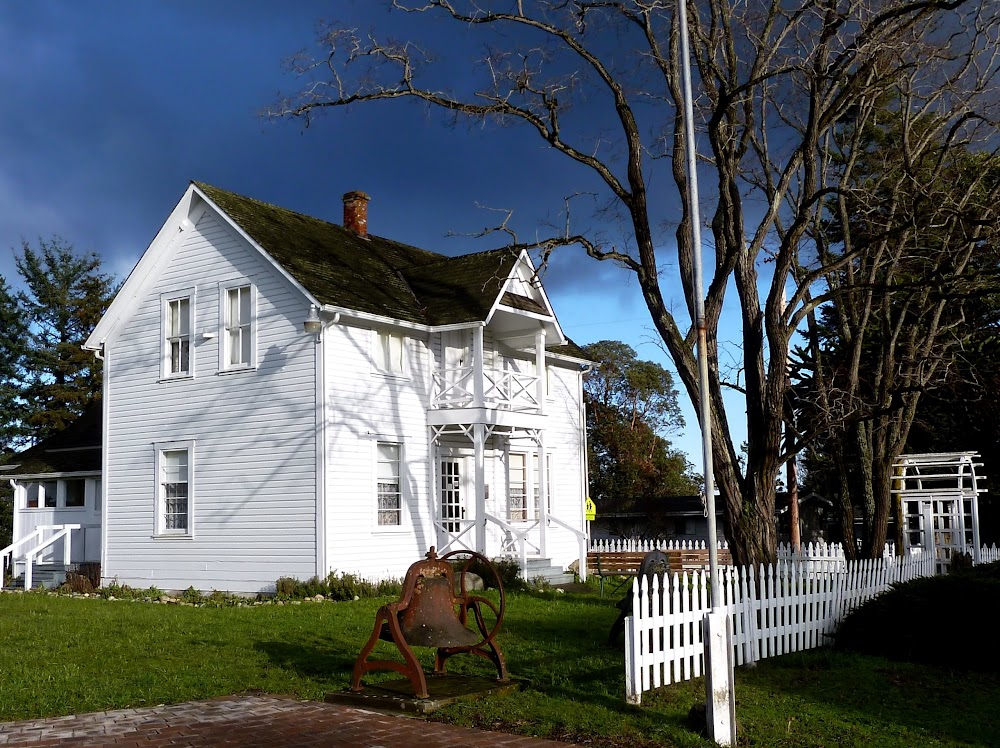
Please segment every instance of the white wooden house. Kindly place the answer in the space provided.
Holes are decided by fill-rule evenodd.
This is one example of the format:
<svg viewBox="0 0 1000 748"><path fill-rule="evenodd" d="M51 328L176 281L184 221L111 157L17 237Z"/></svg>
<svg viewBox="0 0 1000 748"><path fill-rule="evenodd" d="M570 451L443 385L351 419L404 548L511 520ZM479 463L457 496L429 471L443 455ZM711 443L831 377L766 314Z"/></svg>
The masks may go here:
<svg viewBox="0 0 1000 748"><path fill-rule="evenodd" d="M306 578L339 570L369 577L398 577L433 544L440 551L464 548L519 558L524 568L565 567L585 554L586 448L582 394L583 354L563 333L527 254L500 250L451 258L368 234L366 194L345 194L343 227L198 183L191 183L85 345L105 362L100 470L88 472L83 525L92 525L83 553L92 554L98 537L102 578L130 585L257 592L270 590L279 576ZM16 457L7 471L16 487L17 543L36 525L64 525L64 517L30 501L45 476L18 470ZM23 559L31 540L6 555Z"/></svg>

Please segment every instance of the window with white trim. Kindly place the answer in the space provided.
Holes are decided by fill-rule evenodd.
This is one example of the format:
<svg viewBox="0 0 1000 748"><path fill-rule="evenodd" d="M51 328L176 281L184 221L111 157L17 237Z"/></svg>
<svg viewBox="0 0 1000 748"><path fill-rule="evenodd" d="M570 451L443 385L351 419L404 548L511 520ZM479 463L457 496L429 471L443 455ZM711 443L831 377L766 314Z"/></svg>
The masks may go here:
<svg viewBox="0 0 1000 748"><path fill-rule="evenodd" d="M64 479L28 482L24 484L24 507L30 509L84 509L87 505L88 485L95 483L95 479L79 478L64 478Z"/></svg>
<svg viewBox="0 0 1000 748"><path fill-rule="evenodd" d="M540 487L538 458L536 453L533 458L534 512L534 516L536 519L540 517ZM546 466L546 496L547 500L546 505L547 513L551 513L553 493L552 489L553 485L552 477L553 475L551 454L545 454Z"/></svg>
<svg viewBox="0 0 1000 748"><path fill-rule="evenodd" d="M222 291L223 299L224 340L223 369L233 369L250 368L255 365L255 294L252 284L244 284L239 286L224 287Z"/></svg>
<svg viewBox="0 0 1000 748"><path fill-rule="evenodd" d="M508 463L509 489L509 517L511 521L527 521L528 517L527 497L528 493L527 482L527 455L523 453L510 453Z"/></svg>
<svg viewBox="0 0 1000 748"><path fill-rule="evenodd" d="M192 372L191 361L191 333L193 326L193 301L190 295L166 298L163 306L164 352L163 376L168 377L190 376Z"/></svg>
<svg viewBox="0 0 1000 748"><path fill-rule="evenodd" d="M376 330L373 355L375 367L381 373L400 376L404 374L404 353L405 349L404 338L400 333Z"/></svg>
<svg viewBox="0 0 1000 748"><path fill-rule="evenodd" d="M41 488L41 484L36 482L26 484L25 488L26 502L26 508L37 508L40 506Z"/></svg>
<svg viewBox="0 0 1000 748"><path fill-rule="evenodd" d="M190 441L157 445L156 460L157 486L156 515L156 534L167 536L188 536L192 535L193 465L193 449Z"/></svg>
<svg viewBox="0 0 1000 748"><path fill-rule="evenodd" d="M403 521L402 514L402 474L401 445L387 442L377 442L377 465L376 469L377 487L377 524L381 527L401 526Z"/></svg>
<svg viewBox="0 0 1000 748"><path fill-rule="evenodd" d="M86 479L69 479L65 481L65 493L64 506L67 508L80 508L85 506L86 500Z"/></svg>
<svg viewBox="0 0 1000 748"><path fill-rule="evenodd" d="M537 453L527 453L511 452L508 457L508 512L511 521L529 521L540 517L540 489ZM546 455L547 479L547 507L551 512L552 498L552 464L551 455ZM531 499L529 504L529 494Z"/></svg>

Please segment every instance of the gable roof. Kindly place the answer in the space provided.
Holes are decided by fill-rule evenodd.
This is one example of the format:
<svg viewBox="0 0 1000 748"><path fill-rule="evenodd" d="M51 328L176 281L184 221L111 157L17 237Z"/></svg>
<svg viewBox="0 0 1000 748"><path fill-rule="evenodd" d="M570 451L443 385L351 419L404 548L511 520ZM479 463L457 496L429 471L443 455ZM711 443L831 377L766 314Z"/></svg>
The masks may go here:
<svg viewBox="0 0 1000 748"><path fill-rule="evenodd" d="M100 472L102 466L101 453L103 423L101 402L97 401L88 406L80 417L63 429L22 452L9 456L0 468L3 476L51 474L55 473Z"/></svg>
<svg viewBox="0 0 1000 748"><path fill-rule="evenodd" d="M502 309L505 322L497 327L523 334L514 317L521 315L532 317L549 329L549 352L585 362L582 351L567 341L545 295L531 280L536 272L526 252L501 249L452 257L373 235L362 236L341 226L199 182L193 181L123 285L109 309L83 346L98 351L113 337L168 264L175 247L179 246L205 209L216 213L310 301L333 313L345 311L404 325L434 327L452 325L491 324Z"/></svg>
<svg viewBox="0 0 1000 748"><path fill-rule="evenodd" d="M195 186L321 303L420 324L441 325L485 320L519 258L518 252L498 250L451 257L373 235L362 237L344 227L195 181Z"/></svg>

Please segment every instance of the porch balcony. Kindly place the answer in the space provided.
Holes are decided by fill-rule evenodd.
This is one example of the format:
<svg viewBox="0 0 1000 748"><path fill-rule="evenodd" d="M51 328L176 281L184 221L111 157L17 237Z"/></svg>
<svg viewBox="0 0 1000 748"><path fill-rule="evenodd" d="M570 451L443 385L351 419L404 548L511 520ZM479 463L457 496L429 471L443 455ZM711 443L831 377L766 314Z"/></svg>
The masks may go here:
<svg viewBox="0 0 1000 748"><path fill-rule="evenodd" d="M545 393L540 389L541 378L537 375L497 369L480 369L474 366L435 370L433 374L430 406L431 410L479 408L542 414Z"/></svg>

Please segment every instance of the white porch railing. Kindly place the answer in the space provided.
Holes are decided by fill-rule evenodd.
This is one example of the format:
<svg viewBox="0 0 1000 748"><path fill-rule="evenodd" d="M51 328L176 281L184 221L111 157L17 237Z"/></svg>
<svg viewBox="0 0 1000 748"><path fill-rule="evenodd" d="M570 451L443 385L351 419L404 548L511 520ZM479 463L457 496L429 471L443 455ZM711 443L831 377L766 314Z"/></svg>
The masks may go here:
<svg viewBox="0 0 1000 748"><path fill-rule="evenodd" d="M68 566L71 562L72 552L72 532L84 528L79 524L67 524L63 525L38 525L33 532L8 546L0 551L0 567L6 575L9 567L12 574L15 563L20 560L25 564L24 586L26 590L32 588L32 576L34 559L42 551L58 542L63 540L63 564ZM30 546L20 558L16 555L17 549L24 545ZM48 531L55 531L52 536L43 539L43 534ZM37 541L35 545L31 546L32 541Z"/></svg>
<svg viewBox="0 0 1000 748"><path fill-rule="evenodd" d="M487 368L483 373L483 406L507 410L534 411L540 408L537 395L538 379L536 375ZM435 409L472 407L475 403L475 368L471 366L437 370L433 373L430 406Z"/></svg>
<svg viewBox="0 0 1000 748"><path fill-rule="evenodd" d="M476 523L472 520L466 520L449 518L435 520L435 525L438 531L439 540L437 550L437 554L443 554L452 550L475 550L475 538L473 537L471 542L461 541L464 536L475 528Z"/></svg>
<svg viewBox="0 0 1000 748"><path fill-rule="evenodd" d="M527 580L527 551L529 546L538 556L542 553L540 545L533 543L529 540L529 533L539 525L538 520L527 526L520 527L513 525L498 517L488 513L484 515L486 520L499 526L507 535L503 540L501 546L501 554L509 553L515 551L518 558L522 578Z"/></svg>
<svg viewBox="0 0 1000 748"><path fill-rule="evenodd" d="M487 521L496 524L507 534L501 545L501 554L510 553L518 557L522 578L527 581L527 561L529 548L539 556L544 555L544 548L530 540L530 533L540 525L541 520L537 519L529 525L514 525L496 516L488 513L484 515ZM586 581L586 574L587 536L585 532L573 527L556 516L549 514L547 518L550 525L555 524L571 532L577 537L579 544L579 566L581 579Z"/></svg>

